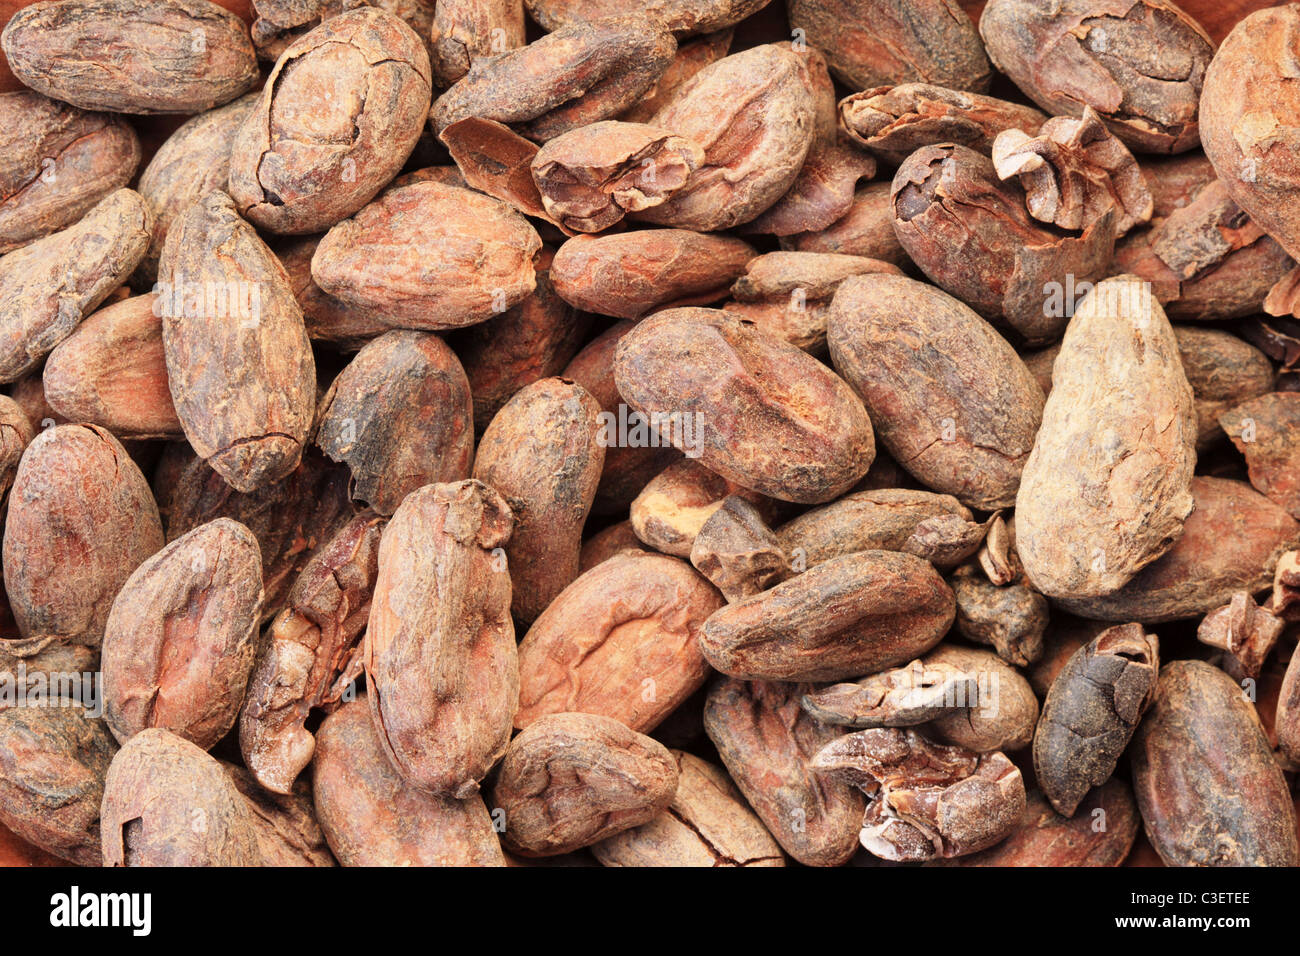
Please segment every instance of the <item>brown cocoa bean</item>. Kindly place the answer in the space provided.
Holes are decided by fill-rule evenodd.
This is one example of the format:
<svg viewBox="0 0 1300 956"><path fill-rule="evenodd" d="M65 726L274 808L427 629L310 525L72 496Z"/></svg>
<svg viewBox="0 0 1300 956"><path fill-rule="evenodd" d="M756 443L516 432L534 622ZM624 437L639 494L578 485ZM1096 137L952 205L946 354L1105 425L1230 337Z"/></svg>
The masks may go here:
<svg viewBox="0 0 1300 956"><path fill-rule="evenodd" d="M377 311L391 326L429 330L456 328L484 321L522 302L536 288L532 259L541 247L541 239L525 218L500 201L454 186L424 180L388 190L350 219L338 223L323 237L312 259L312 277L323 291L345 303Z"/></svg>
<svg viewBox="0 0 1300 956"><path fill-rule="evenodd" d="M1201 136L1206 154L1231 199L1294 258L1300 256L1300 168L1288 150L1275 148L1279 143L1294 141L1298 99L1290 80L1294 73L1294 43L1300 24L1300 12L1291 4L1256 11L1240 20L1224 40L1206 72L1201 100Z"/></svg>
<svg viewBox="0 0 1300 956"><path fill-rule="evenodd" d="M0 94L0 195L0 256L75 223L104 197L129 183L141 159L140 143L134 130L123 118L101 113L90 113L26 89Z"/></svg>
<svg viewBox="0 0 1300 956"><path fill-rule="evenodd" d="M839 126L848 137L885 161L897 165L918 148L940 142L958 144L989 155L996 135L1008 129L1019 129L1031 135L1035 134L1048 117L1031 107L971 92L925 83L904 83L894 86L870 86L838 102Z"/></svg>
<svg viewBox="0 0 1300 956"><path fill-rule="evenodd" d="M788 577L791 573L788 560L777 538L758 509L742 496L732 494L726 497L717 509L701 526L692 545L689 557L692 564L720 590L728 602L734 602L766 590Z"/></svg>
<svg viewBox="0 0 1300 956"><path fill-rule="evenodd" d="M954 667L975 675L978 692L976 700L953 700L966 706L951 706L928 725L928 729L947 742L978 752L1013 751L1028 746L1032 739L1039 714L1039 703L1030 684L1017 670L989 651L944 643L938 646L922 660L926 668Z"/></svg>
<svg viewBox="0 0 1300 956"><path fill-rule="evenodd" d="M1108 127L1130 147L1144 152L1179 153L1194 147L1198 140L1197 105L1215 47L1198 22L1169 0L1069 0L1064 4L1041 0L990 0L980 16L979 29L993 64L1013 80L1028 97L1051 114L1079 116L1087 105L1096 110Z"/></svg>
<svg viewBox="0 0 1300 956"><path fill-rule="evenodd" d="M148 208L137 192L121 188L105 197L76 223L0 258L0 363L0 382L11 382L36 369L49 352L75 329L82 319L110 296L136 268L147 248L151 221Z"/></svg>
<svg viewBox="0 0 1300 956"><path fill-rule="evenodd" d="M721 506L726 497L737 496L771 514L773 503L765 497L724 479L700 465L695 459L687 458L671 465L648 482L630 506L630 518L634 531L641 542L656 550L681 557L689 557L695 540L704 524Z"/></svg>
<svg viewBox="0 0 1300 956"><path fill-rule="evenodd" d="M919 81L962 90L985 91L989 85L993 72L974 24L957 0L927 0L917 3L900 0L870 0L864 3L851 0L786 0L791 28L805 32L810 42L825 51L832 73L851 89L860 90L884 85Z"/></svg>
<svg viewBox="0 0 1300 956"><path fill-rule="evenodd" d="M1294 517L1300 518L1300 482L1297 470L1300 465L1300 394L1292 392L1271 392L1254 398L1220 414L1219 422L1223 430L1246 459L1251 485Z"/></svg>
<svg viewBox="0 0 1300 956"><path fill-rule="evenodd" d="M221 766L250 809L260 853L266 866L336 866L315 814L309 785L304 780L288 795L268 793L246 769L223 762Z"/></svg>
<svg viewBox="0 0 1300 956"><path fill-rule="evenodd" d="M508 541L514 521L504 498L480 481L470 480L427 486L407 496L383 530L364 653L371 714L389 760L407 782L431 793L463 799L477 792L479 782L505 750L518 702L519 676L513 624L509 616L510 580L492 552Z"/></svg>
<svg viewBox="0 0 1300 956"><path fill-rule="evenodd" d="M1295 866L1297 860L1296 817L1286 782L1263 732L1254 707L1230 677L1202 661L1177 660L1163 666L1149 713L1138 727L1131 750L1134 788L1148 839L1167 866Z"/></svg>
<svg viewBox="0 0 1300 956"><path fill-rule="evenodd" d="M683 422L696 426L691 448L702 464L730 481L778 499L806 503L824 502L840 495L866 473L876 451L867 413L848 385L799 348L755 330L725 312L697 309L672 309L645 319L618 343L615 376L620 394L655 426L656 422L679 423L667 429L675 447L685 447Z"/></svg>
<svg viewBox="0 0 1300 956"><path fill-rule="evenodd" d="M954 859L931 861L927 866L1020 867L1063 866L1118 867L1129 854L1141 822L1129 785L1118 779L1113 779L1090 792L1072 819L1056 813L1038 790L1028 793L1026 809L1016 827L1000 844L978 853Z"/></svg>
<svg viewBox="0 0 1300 956"><path fill-rule="evenodd" d="M315 808L322 830L335 856L343 866L506 866L492 820L478 793L461 800L438 797L414 788L399 775L385 755L381 739L372 722L364 696L339 708L325 720L319 731L313 776Z"/></svg>
<svg viewBox="0 0 1300 956"><path fill-rule="evenodd" d="M56 694L42 699L38 707L29 699L26 706L10 706L0 709L0 822L22 838L64 860L83 866L101 865L100 808L104 793L105 778L117 746L103 721L82 708L78 701Z"/></svg>
<svg viewBox="0 0 1300 956"><path fill-rule="evenodd" d="M821 507L813 509L777 528L778 539L797 570L805 569L826 560L859 551L874 550L901 551L920 525L931 518L952 515L969 521L973 514L953 496L920 490L888 488L855 492Z"/></svg>
<svg viewBox="0 0 1300 956"><path fill-rule="evenodd" d="M145 478L116 438L98 426L63 425L42 430L23 453L10 493L3 548L4 583L16 624L24 637L95 648L100 646L112 601L133 570L163 546L162 530L154 500Z"/></svg>
<svg viewBox="0 0 1300 956"><path fill-rule="evenodd" d="M597 565L625 550L644 552L648 551L636 536L629 519L609 526L587 539L583 544L580 555L580 574L587 572Z"/></svg>
<svg viewBox="0 0 1300 956"><path fill-rule="evenodd" d="M106 624L102 651L106 722L121 743L147 728L160 727L208 751L234 726L252 670L263 595L259 546L251 531L234 521L221 518L186 533L144 561L128 578L114 600Z"/></svg>
<svg viewBox="0 0 1300 956"><path fill-rule="evenodd" d="M532 622L577 575L582 529L591 507L603 463L604 449L597 439L599 406L581 386L562 378L541 379L517 393L493 419L482 437L474 464L473 476L499 492L515 517L514 532L503 546L513 590L512 611L524 622Z"/></svg>
<svg viewBox="0 0 1300 956"><path fill-rule="evenodd" d="M1048 597L1083 599L1112 594L1175 545L1193 505L1189 486L1195 461L1196 427L1191 386L1187 382L1171 327L1145 282L1129 275L1102 282L1083 299L1071 321L1053 372L1053 390L1046 404L1037 442L1024 468L1016 504L1017 551L1033 586Z"/></svg>
<svg viewBox="0 0 1300 956"><path fill-rule="evenodd" d="M915 731L890 728L862 730L830 742L813 758L812 769L852 782L870 794L860 837L863 848L882 859L904 862L956 857L983 850L1005 838L1015 827L1027 804L1021 771L1000 752L977 754L964 748L936 745Z"/></svg>
<svg viewBox="0 0 1300 956"><path fill-rule="evenodd" d="M800 697L812 688L808 685L743 681L723 676L711 686L704 708L704 726L730 776L774 838L794 859L808 866L839 866L853 857L865 807L863 795L851 785L816 774L810 765L814 756L824 745L840 736L840 729L819 723L799 708Z"/></svg>
<svg viewBox="0 0 1300 956"><path fill-rule="evenodd" d="M721 672L749 680L829 681L859 676L907 662L933 647L951 627L955 612L953 592L929 563L910 555L883 551L867 551L828 560L769 590L721 608L704 625L700 641L706 660Z"/></svg>
<svg viewBox="0 0 1300 956"><path fill-rule="evenodd" d="M192 206L172 225L159 268L163 340L172 397L188 441L202 458L238 491L250 492L286 477L298 466L313 418L315 397L315 365L302 317L282 266L224 193L213 191Z"/></svg>
<svg viewBox="0 0 1300 956"><path fill-rule="evenodd" d="M434 5L430 42L433 74L438 85L445 87L453 84L464 76L475 62L525 46L525 19L522 0L443 0Z"/></svg>
<svg viewBox="0 0 1300 956"><path fill-rule="evenodd" d="M170 392L158 298L152 294L128 298L102 308L88 317L50 353L43 370L45 397L53 409L68 420L99 424L119 437L144 438L179 437L183 431Z"/></svg>
<svg viewBox="0 0 1300 956"><path fill-rule="evenodd" d="M114 757L106 776L101 821L104 866L257 866L263 863L253 811L217 760L193 744L161 728L149 728L133 736Z"/></svg>
<svg viewBox="0 0 1300 956"><path fill-rule="evenodd" d="M470 388L465 373L452 350L436 335L411 331L392 331L365 345L337 377L321 405L316 443L333 460L347 463L351 472L351 496L384 515L391 515L409 493L426 484L456 481L468 477L473 457L473 426Z"/></svg>
<svg viewBox="0 0 1300 956"><path fill-rule="evenodd" d="M662 555L632 551L618 553L592 568L559 593L532 626L519 646L520 696L514 726L523 729L550 714L569 712L591 713L613 718L635 731L648 733L704 684L710 670L700 651L699 634L706 619L724 603L715 589L682 560Z"/></svg>
<svg viewBox="0 0 1300 956"><path fill-rule="evenodd" d="M548 141L531 161L532 173L545 208L555 222L570 230L587 233L599 232L619 222L626 214L658 205L683 186L705 157L702 147L668 131L641 124L606 120L576 129Z"/></svg>
<svg viewBox="0 0 1300 956"><path fill-rule="evenodd" d="M501 839L509 851L528 857L551 856L579 849L651 820L668 807L678 786L678 765L668 750L656 741L635 732L611 718L588 714L560 713L543 716L519 733L507 749L489 803L504 812L506 827Z"/></svg>
<svg viewBox="0 0 1300 956"><path fill-rule="evenodd" d="M901 274L901 270L890 263L855 256L783 251L764 254L750 260L745 267L745 274L737 279L731 290L733 300L724 304L723 309L749 320L757 328L790 342L820 358L826 351L827 315L832 298L839 285L848 277L864 274Z"/></svg>
<svg viewBox="0 0 1300 956"><path fill-rule="evenodd" d="M728 27L746 18L767 4L771 0L650 0L637 6L638 14L667 30L680 34L706 33ZM627 5L619 0L525 0L525 4L532 17L546 30L553 31L562 27L624 12Z"/></svg>
<svg viewBox="0 0 1300 956"><path fill-rule="evenodd" d="M698 233L680 229L638 231L598 237L580 236L566 241L556 253L552 268L552 280L559 295L573 306L592 312L624 318L635 318L673 304L708 303L721 299L756 251L740 239Z"/></svg>
<svg viewBox="0 0 1300 956"><path fill-rule="evenodd" d="M615 383L614 370L615 354L619 342L637 323L629 320L614 324L586 345L563 369L560 376L575 381L595 398L616 430L620 415L627 425L624 441L606 442L605 460L592 509L595 514L608 514L626 511L648 483L672 463L681 459L681 452L649 430L649 423L626 407ZM638 442L630 441L631 434L638 434Z"/></svg>
<svg viewBox="0 0 1300 956"><path fill-rule="evenodd" d="M0 39L10 68L27 87L78 107L129 113L197 113L230 101L255 86L259 78L256 57L246 26L234 13L208 0L71 0L67 2L40 2L24 7L10 19Z"/></svg>
<svg viewBox="0 0 1300 956"><path fill-rule="evenodd" d="M933 282L990 319L1001 319L1031 344L1047 343L1062 334L1070 314L1059 290L1102 279L1114 251L1114 214L1104 215L1077 236L1043 225L1029 216L1020 184L1000 181L990 158L963 146L943 144L919 148L900 165L891 184L895 233L909 256Z"/></svg>
<svg viewBox="0 0 1300 956"><path fill-rule="evenodd" d="M1033 751L1035 776L1052 806L1063 816L1073 816L1087 791L1108 781L1140 720L1155 694L1159 665L1158 641L1154 635L1145 634L1139 623L1109 628L1070 657L1049 689L1035 734Z"/></svg>
<svg viewBox="0 0 1300 956"><path fill-rule="evenodd" d="M329 19L290 45L277 61L258 100L236 133L230 155L229 190L240 214L259 227L277 233L304 234L324 230L360 210L395 176L410 155L422 130L432 88L426 45L399 17L365 5Z"/></svg>
<svg viewBox="0 0 1300 956"><path fill-rule="evenodd" d="M876 275L847 278L837 289L828 317L828 343L835 368L863 399L880 439L896 460L930 489L952 494L969 507L990 510L1011 505L1041 421L1043 393L1011 346L971 310L942 291L902 276ZM918 340L928 343L924 350L916 348ZM899 314L910 318L900 325Z"/></svg>
<svg viewBox="0 0 1300 956"><path fill-rule="evenodd" d="M908 258L893 228L892 186L889 182L867 183L856 191L848 211L839 219L819 231L798 234L780 239L782 248L792 251L854 255L898 265L904 264Z"/></svg>
<svg viewBox="0 0 1300 956"><path fill-rule="evenodd" d="M997 587L973 567L967 564L948 579L956 599L956 625L959 633L973 642L992 646L1001 658L1016 666L1025 667L1037 660L1043 652L1043 638L1049 619L1048 602L1043 596L1020 582Z"/></svg>
<svg viewBox="0 0 1300 956"><path fill-rule="evenodd" d="M495 415L520 389L541 379L561 375L577 353L590 328L590 317L572 308L556 292L549 276L554 252L543 246L535 258L536 290L522 302L501 315L452 335L449 340L464 368L473 402L475 431L481 434Z"/></svg>

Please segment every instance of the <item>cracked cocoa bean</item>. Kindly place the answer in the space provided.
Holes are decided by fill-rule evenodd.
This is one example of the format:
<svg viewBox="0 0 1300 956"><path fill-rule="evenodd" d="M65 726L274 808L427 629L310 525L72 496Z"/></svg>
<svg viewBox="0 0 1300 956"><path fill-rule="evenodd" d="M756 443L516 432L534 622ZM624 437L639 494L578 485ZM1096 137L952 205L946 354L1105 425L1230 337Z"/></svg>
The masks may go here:
<svg viewBox="0 0 1300 956"><path fill-rule="evenodd" d="M1138 623L1109 628L1070 657L1047 692L1034 740L1033 756L1036 780L1053 807L1064 816L1073 816L1087 792L1110 778L1140 719L1154 697L1160 664L1157 637L1146 634Z"/></svg>

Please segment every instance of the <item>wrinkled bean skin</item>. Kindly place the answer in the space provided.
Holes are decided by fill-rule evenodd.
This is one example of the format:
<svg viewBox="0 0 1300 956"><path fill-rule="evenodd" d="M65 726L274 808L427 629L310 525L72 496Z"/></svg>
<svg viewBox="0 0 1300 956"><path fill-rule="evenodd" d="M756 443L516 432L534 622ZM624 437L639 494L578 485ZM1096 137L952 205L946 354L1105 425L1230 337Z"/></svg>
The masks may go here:
<svg viewBox="0 0 1300 956"><path fill-rule="evenodd" d="M1108 780L1139 721L1154 695L1159 667L1158 641L1135 624L1109 629L1071 656L1047 693L1034 741L1034 774L1052 806L1064 816L1073 816L1085 793Z"/></svg>
<svg viewBox="0 0 1300 956"><path fill-rule="evenodd" d="M364 653L370 711L388 759L407 782L431 794L462 799L476 794L481 780L506 748L519 696L518 658L509 610L511 581L492 553L509 539L515 521L503 497L482 483L473 479L449 484L427 485L407 497L383 530Z"/></svg>
<svg viewBox="0 0 1300 956"><path fill-rule="evenodd" d="M634 731L648 733L702 685L711 671L699 648L699 633L706 619L724 603L714 588L685 562L668 556L634 551L616 554L575 580L555 598L528 631L519 647L520 703L514 725L522 730L546 714L577 711L615 718Z"/></svg>
<svg viewBox="0 0 1300 956"><path fill-rule="evenodd" d="M1068 283L1093 283L1107 275L1115 240L1114 213L1104 215L1077 236L1032 220L1026 208L1024 191L1017 181L1000 181L990 158L962 145L940 144L920 147L901 163L892 181L891 198L894 231L903 249L930 280L989 319L1006 324L1030 344L1045 344L1059 337L1068 323L1068 311L1053 302L1052 290Z"/></svg>
<svg viewBox="0 0 1300 956"><path fill-rule="evenodd" d="M271 72L260 98L236 133L230 156L230 194L242 216L261 228L277 233L304 234L321 231L360 210L401 169L420 135L431 93L430 68L424 42L397 16L369 7L361 7L331 18L290 45Z"/></svg>
<svg viewBox="0 0 1300 956"><path fill-rule="evenodd" d="M223 761L221 766L250 809L259 849L265 865L281 867L332 866L336 865L315 815L309 786L304 780L287 795L273 794L263 789L246 769Z"/></svg>
<svg viewBox="0 0 1300 956"><path fill-rule="evenodd" d="M853 857L866 804L863 795L853 786L814 773L811 759L826 744L840 736L842 729L818 723L800 708L800 699L812 686L772 682L748 682L722 676L710 688L704 710L704 726L734 783L784 850L801 863L811 866L839 866Z"/></svg>
<svg viewBox="0 0 1300 956"><path fill-rule="evenodd" d="M529 857L545 857L570 852L651 820L669 806L678 786L678 764L664 746L612 719L589 714L563 713L542 716L514 738L505 754L489 803L504 812L506 828L501 839L508 850Z"/></svg>
<svg viewBox="0 0 1300 956"><path fill-rule="evenodd" d="M423 485L464 479L469 476L473 455L473 414L469 382L453 351L436 335L411 331L392 331L365 345L333 382L321 406L316 442L330 458L350 465L352 497L384 515L391 515L409 493Z"/></svg>
<svg viewBox="0 0 1300 956"><path fill-rule="evenodd" d="M520 390L494 418L483 435L474 464L473 476L500 492L515 517L514 532L504 547L513 588L513 612L524 622L533 622L577 575L582 530L596 492L604 460L604 448L596 439L599 405L580 385L561 378L548 378Z"/></svg>
<svg viewBox="0 0 1300 956"><path fill-rule="evenodd" d="M869 0L865 3L848 0L786 0L791 27L804 30L810 43L825 50L831 71L850 89L863 90L887 84L922 82L981 93L989 87L992 71L974 24L956 0Z"/></svg>
<svg viewBox="0 0 1300 956"><path fill-rule="evenodd" d="M475 61L522 47L525 43L525 20L522 0L442 0L434 5L430 42L434 78L439 86L450 86L466 74Z"/></svg>
<svg viewBox="0 0 1300 956"><path fill-rule="evenodd" d="M937 644L952 625L956 605L952 591L929 563L908 554L880 551L864 551L823 562L773 588L720 609L705 623L700 644L708 661L721 672L749 680L832 681L872 673L912 660Z"/></svg>
<svg viewBox="0 0 1300 956"><path fill-rule="evenodd" d="M918 526L929 519L950 515L970 520L973 514L954 497L921 490L887 488L854 492L823 506L810 510L777 528L777 537L792 561L801 561L805 567L858 551L875 550L901 551Z"/></svg>
<svg viewBox="0 0 1300 956"><path fill-rule="evenodd" d="M1110 595L1174 546L1193 507L1190 489L1197 433L1191 386L1187 382L1171 326L1147 286L1132 276L1107 280L1092 290L1075 311L1054 367L1053 382L1038 439L1024 469L1016 503L1017 549L1031 583L1048 597L1083 599Z"/></svg>
<svg viewBox="0 0 1300 956"><path fill-rule="evenodd" d="M263 863L253 811L217 760L193 744L161 728L149 728L133 736L115 756L106 776L101 821L104 866L257 866Z"/></svg>
<svg viewBox="0 0 1300 956"><path fill-rule="evenodd" d="M695 458L685 458L670 465L646 483L631 504L629 511L631 523L640 541L657 551L682 557L689 557L695 541L705 522L720 509L724 500L730 496L738 497L770 514L772 501L725 479L699 464Z"/></svg>
<svg viewBox="0 0 1300 956"><path fill-rule="evenodd" d="M143 562L126 581L115 599L106 624L103 651L105 719L120 743L149 726L165 729L208 750L234 726L252 669L263 595L259 543L246 527L228 519L218 519L183 535Z"/></svg>
<svg viewBox="0 0 1300 956"><path fill-rule="evenodd" d="M632 319L675 303L712 302L725 296L727 289L756 253L748 243L729 237L702 234L682 229L663 229L570 239L557 251L551 272L557 293L571 305L594 313Z"/></svg>
<svg viewBox="0 0 1300 956"><path fill-rule="evenodd" d="M56 696L44 699L42 705L0 708L0 821L17 835L64 860L83 866L98 866L102 858L99 820L105 777L117 747L104 722L86 712L70 699Z"/></svg>
<svg viewBox="0 0 1300 956"><path fill-rule="evenodd" d="M635 6L640 16L680 35L712 32L731 26L766 6L772 0L647 0ZM528 12L545 30L552 31L575 22L582 22L624 12L628 5L622 0L524 0Z"/></svg>
<svg viewBox="0 0 1300 956"><path fill-rule="evenodd" d="M10 491L3 550L4 583L15 622L25 638L99 648L113 598L136 567L163 546L162 528L154 498L144 477L117 439L99 426L62 425L42 430L25 450Z"/></svg>
<svg viewBox="0 0 1300 956"><path fill-rule="evenodd" d="M255 53L246 27L236 15L209 0L70 0L29 4L12 17L0 38L9 66L26 86L78 107L129 113L197 113L232 100L256 85L259 77ZM129 66L114 66L129 50Z"/></svg>
<svg viewBox="0 0 1300 956"><path fill-rule="evenodd" d="M111 114L87 112L27 89L0 94L0 187L0 256L73 224L105 196L128 184L141 160L141 147L134 129L124 119Z"/></svg>
<svg viewBox="0 0 1300 956"><path fill-rule="evenodd" d="M141 196L128 188L110 193L74 224L0 258L0 382L13 382L37 368L50 351L63 340L135 270L147 249L151 227L150 211Z"/></svg>
<svg viewBox="0 0 1300 956"><path fill-rule="evenodd" d="M286 609L278 615L252 673L239 722L240 752L261 787L280 794L291 792L295 779L312 758L316 742L304 725L312 707L333 708L348 693L361 669L360 638L366 628L377 570L379 543L386 520L370 512L363 512L344 525L305 567L289 592Z"/></svg>
<svg viewBox="0 0 1300 956"><path fill-rule="evenodd" d="M1254 708L1230 677L1204 662L1180 660L1164 665L1150 711L1138 728L1131 750L1135 791L1148 838L1167 866L1296 866L1298 856L1295 812L1283 774L1274 758Z"/></svg>
<svg viewBox="0 0 1300 956"><path fill-rule="evenodd" d="M380 737L371 720L366 700L361 698L345 704L324 720L318 735L313 777L315 811L331 850L343 866L506 866L490 815L478 793L461 800L434 796L409 785L387 760Z"/></svg>
<svg viewBox="0 0 1300 956"><path fill-rule="evenodd" d="M828 321L828 341L835 368L863 399L881 442L903 466L933 491L952 494L969 507L988 510L1011 506L1041 421L1042 391L1010 345L974 312L940 290L901 276L876 275L847 278L836 291ZM928 344L924 351L915 347L918 340Z"/></svg>
<svg viewBox="0 0 1300 956"><path fill-rule="evenodd" d="M979 696L975 706L951 708L928 725L942 740L981 753L1000 750L1010 752L1028 746L1032 740L1039 715L1039 703L1029 682L1014 668L990 651L943 642L923 658L924 665L948 665L975 675Z"/></svg>
<svg viewBox="0 0 1300 956"><path fill-rule="evenodd" d="M644 320L618 343L614 375L620 394L635 409L653 420L653 414L701 415L702 439L697 435L700 462L727 479L780 500L809 503L829 501L850 488L866 472L875 456L874 438L866 411L847 384L797 347L757 331L726 313L699 309L671 309Z"/></svg>
<svg viewBox="0 0 1300 956"><path fill-rule="evenodd" d="M159 269L163 340L172 397L186 436L196 452L236 490L248 493L287 477L299 464L313 419L315 399L315 365L303 319L283 267L248 222L240 218L230 197L215 190L189 207L168 232ZM232 285L248 292L209 304L212 289L228 290ZM202 289L202 305L194 309L194 288Z"/></svg>
<svg viewBox="0 0 1300 956"><path fill-rule="evenodd" d="M990 0L980 18L979 29L993 64L1012 79L1028 97L1051 114L1079 116L1086 105L1094 108L1112 131L1134 150L1164 154L1184 152L1198 143L1198 100L1215 47L1194 19L1169 0Z"/></svg>

